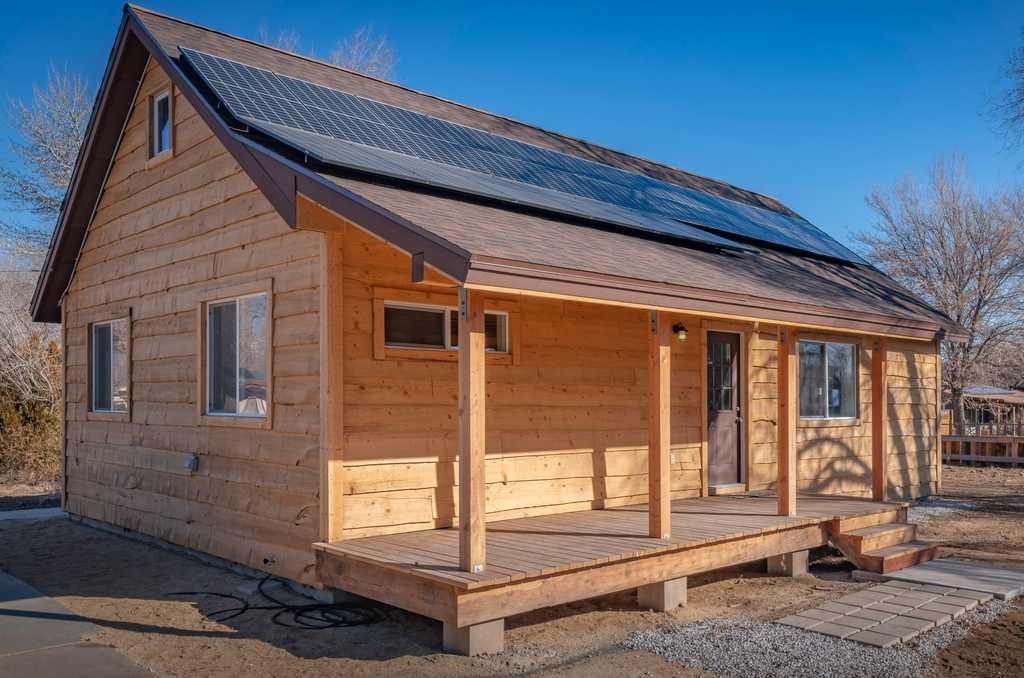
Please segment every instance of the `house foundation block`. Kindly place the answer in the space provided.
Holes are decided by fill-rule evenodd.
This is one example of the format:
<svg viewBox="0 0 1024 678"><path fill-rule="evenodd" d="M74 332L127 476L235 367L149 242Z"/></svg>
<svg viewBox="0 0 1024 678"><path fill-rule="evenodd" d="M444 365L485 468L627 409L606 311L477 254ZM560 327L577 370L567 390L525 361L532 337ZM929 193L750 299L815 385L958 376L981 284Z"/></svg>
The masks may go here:
<svg viewBox="0 0 1024 678"><path fill-rule="evenodd" d="M500 653L504 648L504 618L458 628L453 623L443 622L443 646L445 651L452 653L469 656Z"/></svg>
<svg viewBox="0 0 1024 678"><path fill-rule="evenodd" d="M798 576L808 573L808 551L804 550L767 558L767 570L769 574L783 576Z"/></svg>
<svg viewBox="0 0 1024 678"><path fill-rule="evenodd" d="M638 587L637 592L638 604L640 608L658 611L667 611L686 605L687 599L687 577L674 579Z"/></svg>

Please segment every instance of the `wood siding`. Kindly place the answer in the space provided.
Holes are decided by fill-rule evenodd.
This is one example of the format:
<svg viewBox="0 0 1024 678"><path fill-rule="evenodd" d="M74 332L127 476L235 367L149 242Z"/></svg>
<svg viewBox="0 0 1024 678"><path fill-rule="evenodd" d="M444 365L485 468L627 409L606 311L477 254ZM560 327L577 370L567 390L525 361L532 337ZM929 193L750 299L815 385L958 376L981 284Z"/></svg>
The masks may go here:
<svg viewBox="0 0 1024 678"><path fill-rule="evenodd" d="M891 499L910 499L936 493L937 440L934 434L936 391L935 355L933 345L923 342L889 340L886 355L888 406L888 461L887 496ZM872 338L802 333L802 338L849 342L859 345L859 416L856 421L838 423L798 422L798 489L802 492L872 497L871 424L872 399L871 380ZM750 489L773 488L777 479L776 450L777 372L774 330L763 327L752 334L750 381L751 385Z"/></svg>
<svg viewBox="0 0 1024 678"><path fill-rule="evenodd" d="M838 494L871 498L872 493L871 420L872 403L871 380L871 354L874 338L802 333L800 339L853 343L857 348L858 387L858 416L852 420L821 421L803 420L798 422L797 440L798 452L798 489L802 492L822 494Z"/></svg>
<svg viewBox="0 0 1024 678"><path fill-rule="evenodd" d="M486 500L488 520L644 502L647 495L647 360L649 321L648 312L573 302L488 294L486 308L510 311L515 354L510 362L492 355L486 366L487 415ZM457 365L449 359L422 359L422 351L411 351L407 360L398 348L374 357L374 290L402 290L403 300L456 305L454 290L411 284L411 258L352 227L346 231L345 294L345 536L349 537L450 526L457 515L458 442ZM672 342L672 498L696 496L700 493L700 457L698 343L695 331L687 343ZM695 329L700 321L679 316Z"/></svg>
<svg viewBox="0 0 1024 678"><path fill-rule="evenodd" d="M939 446L937 413L938 379L933 344L890 340L887 344L888 418L889 430L888 497L910 499L937 493Z"/></svg>
<svg viewBox="0 0 1024 678"><path fill-rule="evenodd" d="M313 557L308 546L318 537L318 233L290 231L180 93L174 98L174 156L146 163L147 98L168 86L166 75L151 63L142 84L63 305L67 336L67 421L66 430L68 510L293 579L313 582ZM197 424L197 303L212 286L267 280L273 284L273 430L256 430ZM87 327L96 317L130 311L132 322L132 403L130 416L97 416L87 411ZM193 452L199 455L198 471L189 472L184 463Z"/></svg>

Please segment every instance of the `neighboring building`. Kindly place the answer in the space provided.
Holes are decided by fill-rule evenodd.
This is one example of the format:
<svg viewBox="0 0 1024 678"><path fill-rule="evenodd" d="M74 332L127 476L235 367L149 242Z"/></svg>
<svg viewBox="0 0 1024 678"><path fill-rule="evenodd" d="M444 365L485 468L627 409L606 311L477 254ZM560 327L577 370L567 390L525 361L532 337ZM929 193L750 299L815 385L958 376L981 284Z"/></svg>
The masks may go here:
<svg viewBox="0 0 1024 678"><path fill-rule="evenodd" d="M129 6L108 65L75 173L33 302L35 320L63 323L66 353L65 508L73 512L312 585L335 585L444 620L446 645L468 651L494 646L504 615L635 586L653 606L667 606L685 574L769 556L799 564L798 554L831 538L862 566L885 571L931 555L924 545L895 546L914 532L903 525L883 541L842 540L863 527L901 520L900 507L877 502L931 495L939 485L938 340L962 340L962 330L773 198ZM779 498L710 496L769 490ZM797 498L797 491L847 499Z"/></svg>
<svg viewBox="0 0 1024 678"><path fill-rule="evenodd" d="M964 431L957 434L968 436L1024 436L1024 391L979 385L973 385L964 389ZM947 434L955 434L952 423L952 412L947 407L943 414L943 432Z"/></svg>

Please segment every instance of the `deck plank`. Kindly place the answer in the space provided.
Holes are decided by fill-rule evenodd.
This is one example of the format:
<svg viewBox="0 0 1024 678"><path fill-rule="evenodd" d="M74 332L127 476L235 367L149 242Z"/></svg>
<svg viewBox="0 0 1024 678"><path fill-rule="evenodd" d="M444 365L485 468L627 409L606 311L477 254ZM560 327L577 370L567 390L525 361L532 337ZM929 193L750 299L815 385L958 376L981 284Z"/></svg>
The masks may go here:
<svg viewBox="0 0 1024 678"><path fill-rule="evenodd" d="M647 505L636 505L493 521L486 525L487 554L485 571L475 574L459 569L459 530L447 528L359 538L316 546L327 553L374 563L415 574L462 589L470 590L627 560L823 523L835 519L865 515L900 508L902 504L877 502L859 498L816 496L800 496L797 505L797 516L776 516L777 500L773 495L757 496L737 495L683 499L672 501L670 539L658 539L647 536L648 521Z"/></svg>

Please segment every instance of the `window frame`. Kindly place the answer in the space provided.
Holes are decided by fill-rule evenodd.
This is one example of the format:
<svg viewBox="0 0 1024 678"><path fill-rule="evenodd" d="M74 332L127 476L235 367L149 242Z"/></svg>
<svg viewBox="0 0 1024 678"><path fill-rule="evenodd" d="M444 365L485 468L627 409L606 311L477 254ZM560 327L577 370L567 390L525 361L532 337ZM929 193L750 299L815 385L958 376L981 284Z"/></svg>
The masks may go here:
<svg viewBox="0 0 1024 678"><path fill-rule="evenodd" d="M817 425L855 425L860 423L861 401L861 377L860 373L861 359L861 344L854 339L832 338L823 338L811 336L797 338L797 368L798 418L801 423L812 426ZM823 415L809 415L805 416L802 412L799 394L802 377L800 369L800 347L801 343L818 344L824 345L823 358L824 390L827 396L829 375L828 364L828 345L842 345L852 348L853 354L853 372L855 383L853 391L855 395L854 414L834 417L829 415L828 411L827 398Z"/></svg>
<svg viewBox="0 0 1024 678"><path fill-rule="evenodd" d="M197 306L197 383L196 416L199 425L266 429L273 429L273 355L274 351L273 338L273 291L272 280L268 279L249 283L211 288L201 294ZM225 412L208 412L211 383L208 371L210 349L208 311L210 306L233 301L237 304L241 300L262 295L266 297L266 393L266 414L262 416ZM240 333L236 321L236 348Z"/></svg>
<svg viewBox="0 0 1024 678"><path fill-rule="evenodd" d="M435 346L416 344L388 343L385 334L384 345L386 349L402 349L455 352L458 350L457 337L453 337L451 331L452 317L458 317L458 307L439 304L432 304L385 300L383 304L384 310L391 309L423 310L443 312L443 346ZM485 309L485 315L504 317L504 342L504 350L487 349L486 352L490 354L502 355L510 353L509 320L507 311Z"/></svg>
<svg viewBox="0 0 1024 678"><path fill-rule="evenodd" d="M385 343L385 306L398 307L443 309L447 312L458 312L458 297L448 292L428 290L414 290L373 286L373 357L377 360L430 360L450 362L458 362L457 338L451 336L449 316L445 316L445 347L403 346ZM505 316L505 351L487 350L484 358L489 365L520 365L519 300L487 299L485 305L485 313Z"/></svg>
<svg viewBox="0 0 1024 678"><path fill-rule="evenodd" d="M86 393L85 412L86 420L109 421L131 421L133 402L132 373L133 368L132 347L132 336L133 324L130 308L115 308L99 314L89 319L85 326L86 334ZM126 377L126 394L127 406L125 410L103 409L95 409L94 334L94 326L109 325L123 319L127 324L127 344L125 350L128 366ZM113 381L113 351L111 351L111 367L109 379ZM111 382L111 399L113 402L113 386ZM111 345L114 334L111 328Z"/></svg>
<svg viewBox="0 0 1024 678"><path fill-rule="evenodd" d="M155 163L173 156L174 146L174 89L171 85L158 91L149 97L148 102L147 137L147 163ZM157 128L158 120L158 106L162 100L167 100L168 116L168 146L161 150L157 150L160 135Z"/></svg>

